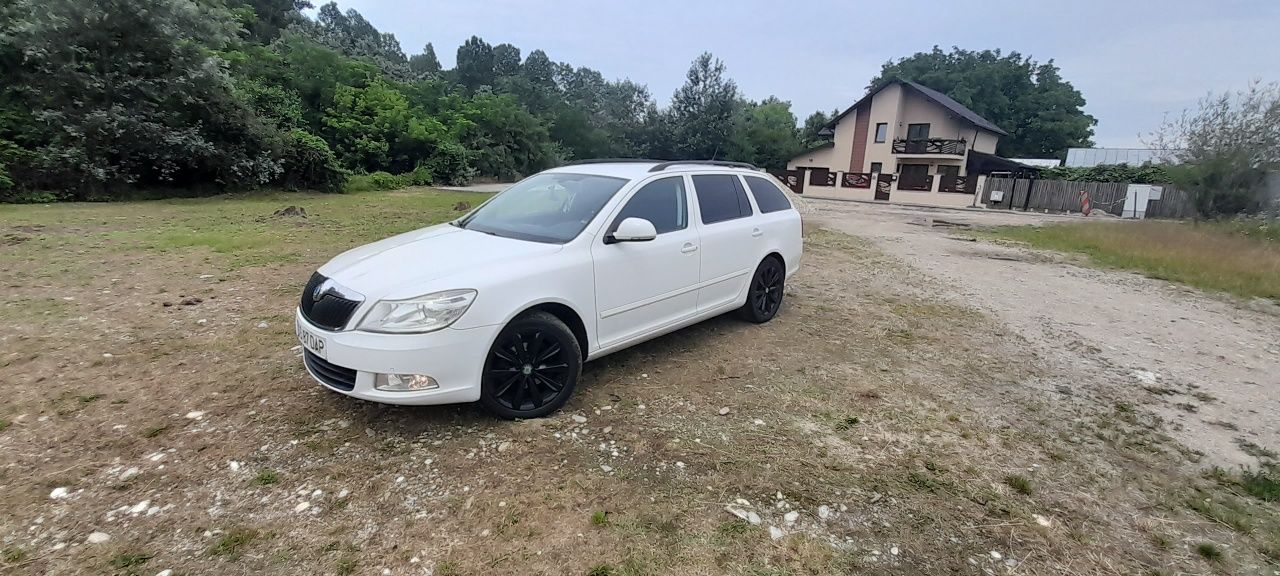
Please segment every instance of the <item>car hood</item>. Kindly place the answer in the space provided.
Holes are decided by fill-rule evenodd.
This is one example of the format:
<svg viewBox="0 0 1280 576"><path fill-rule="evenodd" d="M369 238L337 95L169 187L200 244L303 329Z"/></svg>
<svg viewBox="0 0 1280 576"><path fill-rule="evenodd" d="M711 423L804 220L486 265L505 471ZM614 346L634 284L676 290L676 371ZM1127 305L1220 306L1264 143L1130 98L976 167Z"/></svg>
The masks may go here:
<svg viewBox="0 0 1280 576"><path fill-rule="evenodd" d="M518 262L561 251L562 245L517 240L459 228L448 224L442 224L405 233L349 250L334 258L320 268L319 272L346 287L361 293L369 299L408 298L423 294L423 289L436 290L476 287L466 284L475 279L459 278L460 286L425 286L434 281L510 262Z"/></svg>

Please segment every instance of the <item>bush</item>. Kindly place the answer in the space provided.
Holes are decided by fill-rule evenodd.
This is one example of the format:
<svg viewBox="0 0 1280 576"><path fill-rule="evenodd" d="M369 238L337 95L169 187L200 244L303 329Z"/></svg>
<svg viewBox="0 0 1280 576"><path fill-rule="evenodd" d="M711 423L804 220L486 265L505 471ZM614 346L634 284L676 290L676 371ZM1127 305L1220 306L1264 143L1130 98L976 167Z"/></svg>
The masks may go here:
<svg viewBox="0 0 1280 576"><path fill-rule="evenodd" d="M429 167L424 164L420 164L415 170L402 176L406 184L412 186L431 186L434 182L434 176Z"/></svg>
<svg viewBox="0 0 1280 576"><path fill-rule="evenodd" d="M1199 162L1172 167L1170 171L1172 183L1193 192L1196 206L1200 214L1207 217L1254 213L1260 212L1266 204L1265 171L1249 164L1248 160L1238 155L1222 153L1203 158Z"/></svg>
<svg viewBox="0 0 1280 576"><path fill-rule="evenodd" d="M279 181L285 189L313 189L325 192L341 192L348 181L348 174L339 164L332 151L323 139L300 129L294 129L287 133L281 158L283 171Z"/></svg>
<svg viewBox="0 0 1280 576"><path fill-rule="evenodd" d="M1114 165L1101 165L1089 167L1072 167L1062 166L1047 168L1040 172L1039 177L1043 179L1094 182L1112 182L1146 184L1162 184L1169 183L1170 179L1167 166L1158 164L1145 164L1138 166L1131 166L1124 163Z"/></svg>
<svg viewBox="0 0 1280 576"><path fill-rule="evenodd" d="M369 182L373 189L378 190L395 190L405 186L405 178L385 172L379 171L369 174Z"/></svg>
<svg viewBox="0 0 1280 576"><path fill-rule="evenodd" d="M434 154L426 161L425 165L433 176L434 181L456 186L468 184L475 175L475 171L471 164L468 150L456 142L446 142L440 144L436 149Z"/></svg>

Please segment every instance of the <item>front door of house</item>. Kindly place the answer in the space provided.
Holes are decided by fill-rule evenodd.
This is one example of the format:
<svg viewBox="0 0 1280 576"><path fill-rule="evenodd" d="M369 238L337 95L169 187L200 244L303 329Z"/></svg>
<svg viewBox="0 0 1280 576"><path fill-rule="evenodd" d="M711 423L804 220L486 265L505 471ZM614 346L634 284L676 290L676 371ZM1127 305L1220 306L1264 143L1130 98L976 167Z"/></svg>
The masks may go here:
<svg viewBox="0 0 1280 576"><path fill-rule="evenodd" d="M892 185L894 175L890 173L879 173L876 179L876 187L874 197L875 200L889 201L890 197L890 192Z"/></svg>

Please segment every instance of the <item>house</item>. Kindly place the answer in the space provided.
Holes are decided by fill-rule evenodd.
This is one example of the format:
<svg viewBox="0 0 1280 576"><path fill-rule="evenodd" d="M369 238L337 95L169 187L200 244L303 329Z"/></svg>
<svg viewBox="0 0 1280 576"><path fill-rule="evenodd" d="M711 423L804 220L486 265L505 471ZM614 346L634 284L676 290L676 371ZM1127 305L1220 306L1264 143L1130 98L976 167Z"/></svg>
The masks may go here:
<svg viewBox="0 0 1280 576"><path fill-rule="evenodd" d="M944 206L969 206L974 204L974 192L979 189L977 176L997 172L1032 173L1036 169L1001 158L994 154L1000 137L1008 135L1004 130L944 94L915 82L894 80L870 92L832 120L823 130L833 141L804 151L789 161L786 174L779 174L796 192L818 196Z"/></svg>

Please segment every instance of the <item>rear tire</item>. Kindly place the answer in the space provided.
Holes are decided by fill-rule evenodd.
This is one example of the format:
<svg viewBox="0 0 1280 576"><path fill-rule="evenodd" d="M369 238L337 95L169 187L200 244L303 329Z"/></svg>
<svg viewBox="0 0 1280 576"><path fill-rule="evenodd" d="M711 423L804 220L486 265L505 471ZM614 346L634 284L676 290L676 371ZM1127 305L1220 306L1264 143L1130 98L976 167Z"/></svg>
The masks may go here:
<svg viewBox="0 0 1280 576"><path fill-rule="evenodd" d="M780 259L772 255L765 258L758 266L750 281L746 302L739 311L740 316L747 321L759 324L767 322L773 318L780 308L783 299L785 287L785 270Z"/></svg>
<svg viewBox="0 0 1280 576"><path fill-rule="evenodd" d="M555 316L544 311L532 311L515 318L500 332L486 357L482 379L481 404L494 415L508 419L526 419L542 417L561 408L572 395L581 372L582 358L580 345L568 326Z"/></svg>

